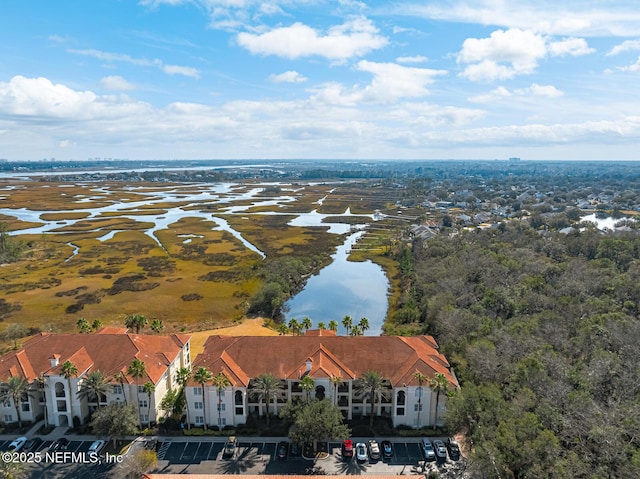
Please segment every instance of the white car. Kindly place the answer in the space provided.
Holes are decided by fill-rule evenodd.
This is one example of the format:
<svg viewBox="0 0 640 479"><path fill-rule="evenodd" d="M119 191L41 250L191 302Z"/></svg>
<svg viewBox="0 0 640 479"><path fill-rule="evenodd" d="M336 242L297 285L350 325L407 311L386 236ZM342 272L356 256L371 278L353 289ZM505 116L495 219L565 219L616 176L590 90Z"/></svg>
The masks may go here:
<svg viewBox="0 0 640 479"><path fill-rule="evenodd" d="M355 448L356 450L356 459L359 461L367 461L368 458L366 445L364 443L360 442L358 443L357 443Z"/></svg>
<svg viewBox="0 0 640 479"><path fill-rule="evenodd" d="M25 437L19 437L12 441L9 446L8 451L17 452L21 450L26 442L27 442L27 438Z"/></svg>
<svg viewBox="0 0 640 479"><path fill-rule="evenodd" d="M103 440L95 440L91 445L88 450L88 452L92 452L99 453L105 445L105 441Z"/></svg>

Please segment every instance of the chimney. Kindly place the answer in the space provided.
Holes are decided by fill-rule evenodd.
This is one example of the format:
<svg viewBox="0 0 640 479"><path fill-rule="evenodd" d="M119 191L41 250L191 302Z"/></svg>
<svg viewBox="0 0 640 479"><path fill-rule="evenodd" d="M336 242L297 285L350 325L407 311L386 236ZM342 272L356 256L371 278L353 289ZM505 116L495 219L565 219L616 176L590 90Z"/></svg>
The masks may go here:
<svg viewBox="0 0 640 479"><path fill-rule="evenodd" d="M305 374L310 372L312 367L313 360L311 358L307 358L307 359L305 362L306 369L305 370Z"/></svg>
<svg viewBox="0 0 640 479"><path fill-rule="evenodd" d="M61 355L57 354L53 354L50 358L49 356L50 364L52 368L58 366Z"/></svg>

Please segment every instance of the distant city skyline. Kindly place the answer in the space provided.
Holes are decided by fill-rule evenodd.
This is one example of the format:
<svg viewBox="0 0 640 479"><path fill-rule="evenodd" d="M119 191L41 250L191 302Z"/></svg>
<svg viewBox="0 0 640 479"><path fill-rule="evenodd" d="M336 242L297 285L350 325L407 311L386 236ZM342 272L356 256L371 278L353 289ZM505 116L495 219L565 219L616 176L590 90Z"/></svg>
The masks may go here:
<svg viewBox="0 0 640 479"><path fill-rule="evenodd" d="M321 1L189 0L85 1L9 0L0 2L0 158L12 160L115 158L135 160L213 159L503 159L519 156L523 160L640 160L640 100L636 91L640 80L640 8L630 0L528 0Z"/></svg>

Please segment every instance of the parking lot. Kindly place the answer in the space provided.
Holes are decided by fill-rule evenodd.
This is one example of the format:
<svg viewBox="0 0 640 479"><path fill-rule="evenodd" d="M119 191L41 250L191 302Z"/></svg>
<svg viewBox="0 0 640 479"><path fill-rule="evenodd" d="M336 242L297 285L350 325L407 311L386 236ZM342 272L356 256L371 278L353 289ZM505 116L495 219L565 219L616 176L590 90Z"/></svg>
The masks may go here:
<svg viewBox="0 0 640 479"><path fill-rule="evenodd" d="M183 437L157 443L157 451L159 463L157 468L164 472L183 473L243 474L380 474L390 475L420 473L425 462L419 439L392 440L393 452L392 457L373 461L359 461L354 458L345 459L342 457L341 444L337 442L328 443L328 457L320 459L312 459L301 456L292 456L289 449L285 458L277 457L278 440L243 440L239 438L234 455L228 458L223 457L224 442L209 439L185 441ZM426 463L428 469L447 467L447 464ZM367 442L369 438L353 439L354 444L358 442ZM447 457L447 462L451 466L457 465Z"/></svg>

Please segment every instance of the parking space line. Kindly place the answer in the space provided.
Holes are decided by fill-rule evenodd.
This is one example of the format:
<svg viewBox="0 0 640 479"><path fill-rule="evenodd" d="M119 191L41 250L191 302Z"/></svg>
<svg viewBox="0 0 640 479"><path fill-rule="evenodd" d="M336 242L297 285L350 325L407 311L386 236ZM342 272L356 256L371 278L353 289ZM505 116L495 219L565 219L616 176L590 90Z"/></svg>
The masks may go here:
<svg viewBox="0 0 640 479"><path fill-rule="evenodd" d="M171 441L166 441L162 442L159 449L158 450L157 456L159 460L164 460L164 457L171 444Z"/></svg>

